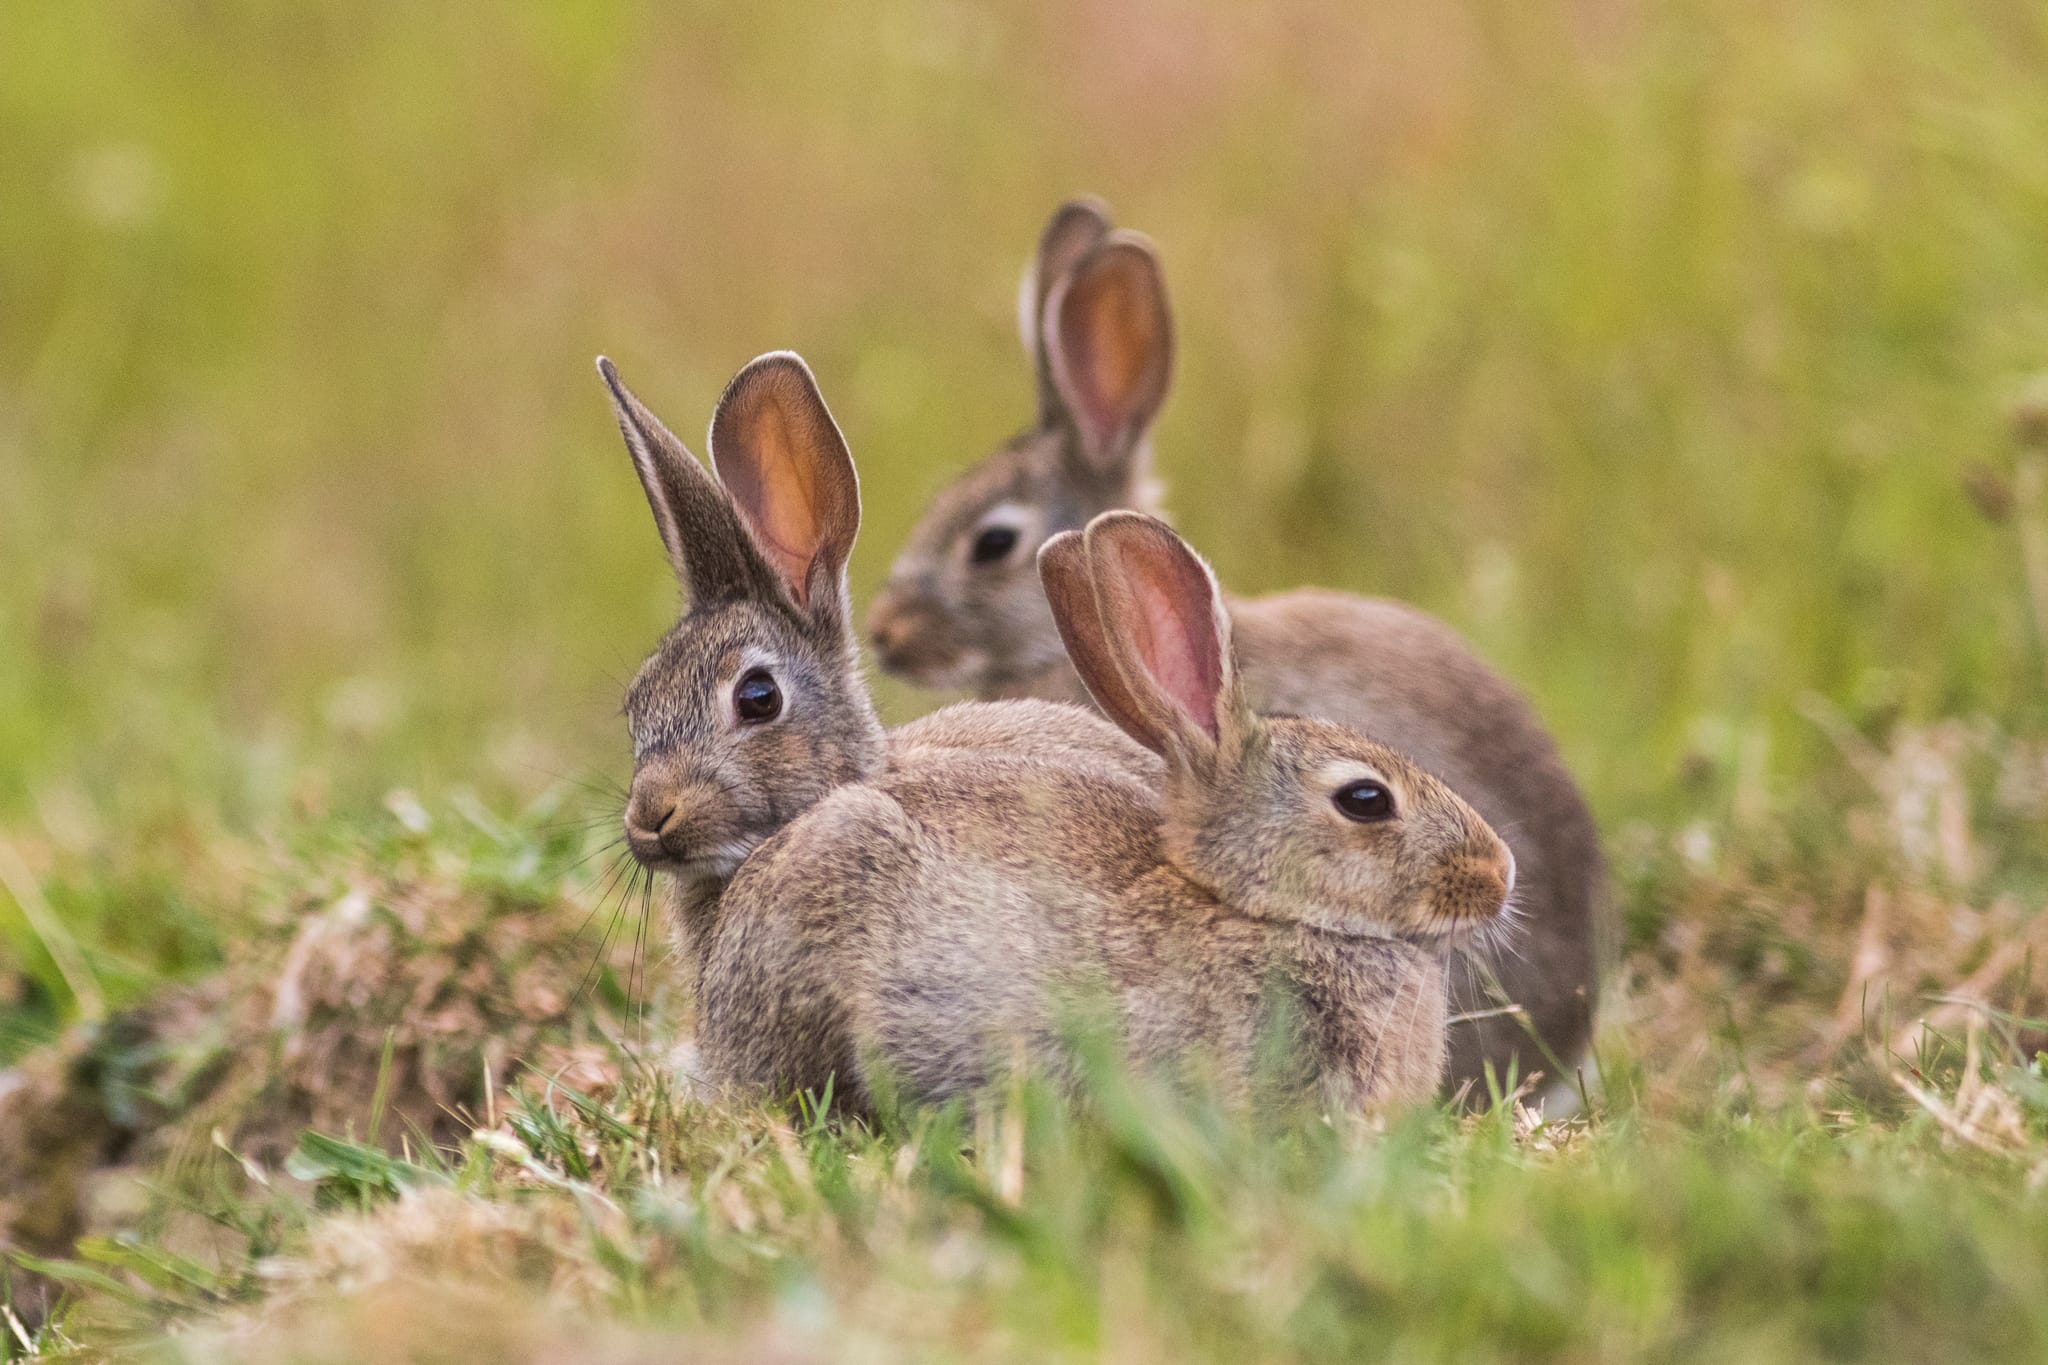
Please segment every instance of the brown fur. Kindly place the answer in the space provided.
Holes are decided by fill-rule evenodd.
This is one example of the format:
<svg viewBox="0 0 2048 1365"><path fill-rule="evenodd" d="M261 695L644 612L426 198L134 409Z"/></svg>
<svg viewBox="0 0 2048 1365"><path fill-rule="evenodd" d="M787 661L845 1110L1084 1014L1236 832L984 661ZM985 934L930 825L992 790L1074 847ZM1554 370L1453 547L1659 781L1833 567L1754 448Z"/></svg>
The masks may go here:
<svg viewBox="0 0 2048 1365"><path fill-rule="evenodd" d="M700 967L700 1045L713 1076L781 1091L835 1083L853 1107L867 1103L881 1074L920 1098L954 1096L982 1085L1020 1049L1056 1075L1069 1068L1061 1025L1066 1010L1107 1003L1110 1023L1139 1064L1210 1067L1232 1094L1248 1092L1281 1004L1299 1012L1295 1070L1335 1106L1369 1109L1427 1097L1442 1072L1446 957L1455 941L1498 915L1513 879L1512 856L1480 818L1438 781L1382 746L1323 722L1253 716L1230 664L1229 624L1206 568L1158 522L1124 515L1090 528L1091 556L1078 570L1091 586L1106 648L1085 656L1089 679L1126 694L1131 735L1165 758L1164 775L1122 766L1120 751L1048 735L1034 747L921 746L914 762L831 794L748 859L726 891ZM1330 788L1368 773L1393 791L1400 815L1379 824L1349 821L1330 804ZM1066 729L1070 712L1000 707L1020 729L1036 714Z"/></svg>
<svg viewBox="0 0 2048 1365"><path fill-rule="evenodd" d="M701 1054L713 1076L785 1090L838 1084L853 1105L866 1102L879 1063L923 1096L973 1088L1019 1043L1057 1070L1062 1002L1103 997L1140 1061L1177 1064L1205 1052L1234 1087L1247 1084L1276 999L1298 1006L1303 1072L1343 1105L1373 1105L1426 1095L1442 1066L1445 955L1451 942L1498 914L1514 873L1506 847L1444 786L1383 747L1316 721L1255 719L1231 664L1227 619L1208 569L1158 521L1111 516L1066 560L1048 552L1048 584L1098 627L1086 672L1131 698L1121 732L1087 709L1029 700L950 706L885 738L860 683L845 605L844 562L857 530L858 498L850 457L800 360L770 355L741 372L720 406L711 437L722 488L603 365L630 450L691 603L627 693L637 764L626 826L635 854L669 877L682 941L696 973ZM1366 771L1397 793L1400 820L1350 823L1330 805L1330 786ZM784 709L751 724L739 713L734 683L757 669L774 676Z"/></svg>
<svg viewBox="0 0 2048 1365"><path fill-rule="evenodd" d="M1400 602L1305 590L1231 603L1247 692L1260 713L1318 716L1371 734L1409 755L1462 794L1509 838L1519 862L1521 932L1501 954L1472 953L1453 964L1452 999L1461 1010L1486 1011L1504 996L1526 1010L1527 1022L1499 1015L1454 1026L1447 1084L1481 1081L1486 1068L1555 1071L1552 1057L1569 1066L1588 1047L1598 988L1596 926L1604 896L1604 869L1592 817L1548 733L1525 699L1442 623ZM1037 426L1007 442L938 496L900 554L867 622L882 668L926 686L968 690L981 697L1035 697L1085 703L1088 694L1066 658L1032 566L1036 547L1110 509L1156 507L1147 434L1166 388L1136 387L1131 407L1113 420L1121 440L1106 452L1091 433L1103 426L1070 377L1089 362L1084 349L1062 354L1061 288L1044 280L1061 268L1086 274L1089 265L1043 256L1026 275L1046 310L1024 330L1045 400ZM1113 315L1167 318L1163 280L1142 239L1112 231L1099 205L1087 206L1101 221L1093 253L1115 250L1120 264L1111 278L1143 296ZM991 523L1017 529L1015 549L996 562L973 562L975 538ZM1155 372L1170 371L1170 328ZM1152 263L1149 273L1129 268L1141 254ZM1131 372L1125 355L1115 373Z"/></svg>
<svg viewBox="0 0 2048 1365"><path fill-rule="evenodd" d="M859 527L858 487L850 455L802 360L781 352L753 361L730 384L711 425L712 456L724 480L714 478L625 386L608 360L599 364L664 542L689 598L687 609L639 670L624 699L636 764L624 821L628 846L646 867L661 873L684 955L699 961L727 880L754 849L840 787L961 752L995 748L1035 763L1134 774L1156 771L1151 755L1085 710L1035 701L949 707L885 735L861 680L845 587L845 564ZM743 724L732 702L735 684L754 669L766 669L783 695L783 712L767 724Z"/></svg>

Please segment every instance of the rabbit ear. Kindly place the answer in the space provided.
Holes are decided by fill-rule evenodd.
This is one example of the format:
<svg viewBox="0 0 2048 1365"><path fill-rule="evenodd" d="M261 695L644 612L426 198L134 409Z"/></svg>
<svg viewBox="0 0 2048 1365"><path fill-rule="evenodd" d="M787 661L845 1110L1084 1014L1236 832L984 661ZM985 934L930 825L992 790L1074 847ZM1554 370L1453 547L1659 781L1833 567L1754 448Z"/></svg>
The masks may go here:
<svg viewBox="0 0 2048 1365"><path fill-rule="evenodd" d="M860 524L858 481L849 450L803 360L792 352L773 352L757 358L736 375L718 404L710 429L711 460L765 559L794 603L804 612L836 626L845 621L844 571Z"/></svg>
<svg viewBox="0 0 2048 1365"><path fill-rule="evenodd" d="M1100 476L1128 475L1165 397L1172 373L1173 333L1163 276L1155 251L1144 237L1127 231L1113 233L1052 288L1046 304L1044 346L1053 383L1079 440L1079 454L1091 473Z"/></svg>
<svg viewBox="0 0 2048 1365"><path fill-rule="evenodd" d="M1065 531L1043 543L1036 559L1040 576L1056 624L1071 661L1100 709L1122 730L1151 747L1158 748L1152 737L1155 727L1144 704L1132 692L1117 661L1117 652L1106 632L1094 582L1092 565L1081 531Z"/></svg>
<svg viewBox="0 0 2048 1365"><path fill-rule="evenodd" d="M1048 295L1076 264L1108 236L1112 226L1107 205L1091 196L1070 200L1056 209L1041 236L1036 255L1026 269L1019 288L1018 323L1022 345L1035 366L1040 394L1041 422L1048 425L1058 422L1064 413L1064 403L1053 381L1043 341L1042 327Z"/></svg>
<svg viewBox="0 0 2048 1365"><path fill-rule="evenodd" d="M1236 749L1252 724L1232 655L1230 623L1218 585L1206 564L1163 522L1142 514L1118 511L1098 516L1084 532L1103 638L1147 732L1124 725L1135 738L1173 762L1200 762Z"/></svg>
<svg viewBox="0 0 2048 1365"><path fill-rule="evenodd" d="M671 563L693 606L751 596L773 583L728 500L711 476L681 442L627 389L611 361L601 356L596 365L610 392L615 414Z"/></svg>

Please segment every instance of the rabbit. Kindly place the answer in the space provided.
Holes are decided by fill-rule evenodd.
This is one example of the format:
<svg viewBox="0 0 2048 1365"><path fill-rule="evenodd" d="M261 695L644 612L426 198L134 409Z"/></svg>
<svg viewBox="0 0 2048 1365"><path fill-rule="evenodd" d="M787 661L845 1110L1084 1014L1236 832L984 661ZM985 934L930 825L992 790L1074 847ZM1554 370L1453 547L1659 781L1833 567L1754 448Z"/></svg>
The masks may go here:
<svg viewBox="0 0 2048 1365"><path fill-rule="evenodd" d="M1114 228L1099 201L1063 205L1049 223L1020 295L1019 324L1039 380L1036 421L941 491L909 537L867 618L871 642L882 670L917 684L979 696L1087 700L1032 571L1034 550L1109 509L1157 510L1148 435L1169 387L1174 333L1161 266L1146 238ZM1575 1103L1557 1072L1588 1050L1598 990L1597 928L1604 896L1603 861L1593 819L1555 744L1526 700L1446 625L1415 608L1390 600L1306 589L1232 603L1245 687L1256 711L1319 716L1363 731L1395 747L1447 782L1511 840L1520 861L1522 930L1498 953L1464 955L1453 967L1453 1008L1479 1015L1453 1026L1446 1086L1486 1095L1485 1074L1549 1072L1553 1109Z"/></svg>
<svg viewBox="0 0 2048 1365"><path fill-rule="evenodd" d="M1001 749L959 749L830 794L757 849L727 886L701 978L699 1048L715 1079L781 1092L825 1089L859 1112L882 1090L937 1101L975 1091L1020 1052L1056 1075L1071 1075L1060 1030L1065 1007L1098 995L1133 1062L1153 1067L1206 1062L1230 1096L1249 1094L1272 1033L1275 983L1297 1014L1295 1073L1328 1105L1356 1113L1429 1099L1444 1065L1448 955L1500 918L1515 883L1514 855L1482 818L1443 783L1385 746L1325 721L1255 715L1232 654L1230 617L1207 565L1158 519L1115 511L1048 541L1036 556L1058 632L1101 712L1159 759L1157 774L1063 766Z"/></svg>
<svg viewBox="0 0 2048 1365"><path fill-rule="evenodd" d="M629 390L609 359L597 363L669 559L688 597L688 608L637 672L623 698L635 765L623 816L625 843L640 864L659 875L682 957L695 964L726 883L752 850L834 790L934 756L991 746L1047 764L1150 777L1158 761L1102 718L1077 707L1041 701L959 704L931 714L894 737L883 730L861 676L844 569L860 523L858 481L849 451L802 358L783 351L756 358L729 383L710 425L715 479Z"/></svg>

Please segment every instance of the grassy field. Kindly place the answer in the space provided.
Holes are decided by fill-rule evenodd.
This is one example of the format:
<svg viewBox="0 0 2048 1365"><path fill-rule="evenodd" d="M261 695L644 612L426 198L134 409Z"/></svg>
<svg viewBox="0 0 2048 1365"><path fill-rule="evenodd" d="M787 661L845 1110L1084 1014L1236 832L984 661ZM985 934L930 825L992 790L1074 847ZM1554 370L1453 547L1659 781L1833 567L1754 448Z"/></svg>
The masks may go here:
<svg viewBox="0 0 2048 1365"><path fill-rule="evenodd" d="M700 5L108 4L13 7L0 46L0 782L0 1164L0 1359L31 1353L211 1360L771 1358L2043 1359L2048 1346L2048 889L2048 17L2036 0L1421 3ZM602 350L686 437L741 362L777 346L809 358L861 464L866 521L852 571L864 599L931 491L1028 416L1030 383L1011 330L1015 277L1051 206L1087 189L1160 244L1181 327L1180 373L1157 438L1177 522L1239 591L1312 583L1405 596L1448 618L1537 700L1594 800L1615 869L1617 960L1586 1117L1420 1114L1379 1134L1247 1123L1105 1072L1085 1106L1022 1091L851 1132L789 1115L707 1108L663 1080L688 1015L635 885L597 856L627 764L619 685L674 612L672 584L589 362ZM878 684L893 721L935 699Z"/></svg>

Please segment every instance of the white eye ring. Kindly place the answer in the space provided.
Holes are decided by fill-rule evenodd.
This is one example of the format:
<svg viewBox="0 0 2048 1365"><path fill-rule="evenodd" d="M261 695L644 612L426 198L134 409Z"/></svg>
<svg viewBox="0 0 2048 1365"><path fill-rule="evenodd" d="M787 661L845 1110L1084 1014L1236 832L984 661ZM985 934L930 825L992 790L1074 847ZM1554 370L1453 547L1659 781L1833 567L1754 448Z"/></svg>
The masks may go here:
<svg viewBox="0 0 2048 1365"><path fill-rule="evenodd" d="M1358 817L1346 813L1343 805L1335 800L1336 795L1350 788L1366 784L1379 788L1387 795L1390 813L1397 813L1403 808L1404 796L1394 783L1383 774L1365 763L1337 761L1324 764L1306 775L1317 800L1340 818L1354 820Z"/></svg>
<svg viewBox="0 0 2048 1365"><path fill-rule="evenodd" d="M1037 518L1034 510L1022 504L1006 501L989 510L976 524L966 542L966 558L971 565L991 565L1013 559L1036 527Z"/></svg>

